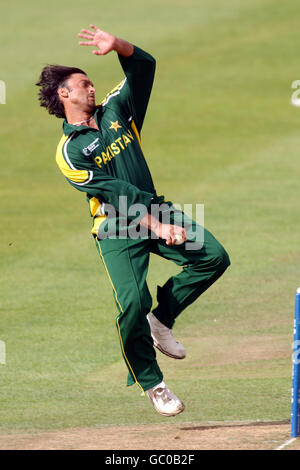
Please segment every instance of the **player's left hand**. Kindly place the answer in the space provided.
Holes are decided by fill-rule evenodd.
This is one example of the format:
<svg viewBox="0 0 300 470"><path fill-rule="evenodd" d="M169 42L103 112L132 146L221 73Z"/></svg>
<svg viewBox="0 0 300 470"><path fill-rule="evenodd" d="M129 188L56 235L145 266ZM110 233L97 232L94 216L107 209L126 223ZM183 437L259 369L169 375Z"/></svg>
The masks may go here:
<svg viewBox="0 0 300 470"><path fill-rule="evenodd" d="M89 39L89 41L83 41L79 42L80 45L89 46L96 46L98 49L92 50L93 54L98 55L105 55L114 50L115 50L116 41L116 37L109 33L103 31L98 28L94 25L90 23L90 26L94 31L86 29L82 29L78 36L82 38Z"/></svg>

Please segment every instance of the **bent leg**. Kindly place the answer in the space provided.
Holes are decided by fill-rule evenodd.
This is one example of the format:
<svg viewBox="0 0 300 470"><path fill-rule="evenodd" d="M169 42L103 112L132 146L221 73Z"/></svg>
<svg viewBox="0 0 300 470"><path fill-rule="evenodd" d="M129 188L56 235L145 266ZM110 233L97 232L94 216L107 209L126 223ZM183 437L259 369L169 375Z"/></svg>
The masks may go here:
<svg viewBox="0 0 300 470"><path fill-rule="evenodd" d="M179 274L170 278L162 287L158 287L157 295L158 305L153 311L154 315L168 328L172 328L176 318L185 308L193 302L217 280L224 272L230 264L229 256L223 247L208 230L203 228L204 239L202 248L195 250L190 250L186 249L187 244L169 246L162 240L152 241L152 251L163 258L171 260L183 268ZM174 223L179 222L178 217L181 218L183 214L175 213L175 218ZM192 221L191 226L192 232L195 233L196 222ZM188 240L191 239L188 232Z"/></svg>
<svg viewBox="0 0 300 470"><path fill-rule="evenodd" d="M129 372L127 385L136 383L145 391L161 382L163 377L156 360L156 355L153 345L149 324L146 317L152 307L152 299L146 281L149 262L149 239L139 239L107 239L100 241L96 239L97 248L104 264L113 289L114 296L119 313L116 320L116 324L120 342L122 354Z"/></svg>

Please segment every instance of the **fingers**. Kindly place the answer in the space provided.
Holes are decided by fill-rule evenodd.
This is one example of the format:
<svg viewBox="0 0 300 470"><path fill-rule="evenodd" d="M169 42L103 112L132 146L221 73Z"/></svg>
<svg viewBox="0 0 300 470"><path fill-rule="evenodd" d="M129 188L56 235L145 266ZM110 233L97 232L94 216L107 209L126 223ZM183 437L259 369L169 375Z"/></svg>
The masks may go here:
<svg viewBox="0 0 300 470"><path fill-rule="evenodd" d="M96 45L94 42L96 33L100 31L102 31L94 25L92 24L90 24L90 28L94 29L96 31L93 31L89 29L81 29L80 33L78 33L78 37L90 40L91 41L81 41L80 40L79 45L87 46ZM94 54L99 55L103 55L101 52L93 51Z"/></svg>
<svg viewBox="0 0 300 470"><path fill-rule="evenodd" d="M95 32L87 29L81 29L82 34L83 33L86 33L93 36L95 35Z"/></svg>
<svg viewBox="0 0 300 470"><path fill-rule="evenodd" d="M171 230L169 234L169 236L166 241L166 244L169 245L175 245L176 243L176 238L175 234L173 230Z"/></svg>
<svg viewBox="0 0 300 470"><path fill-rule="evenodd" d="M87 42L89 41L85 42L81 41L80 40L79 45L90 46L95 44L93 43L95 42L91 41Z"/></svg>
<svg viewBox="0 0 300 470"><path fill-rule="evenodd" d="M169 245L180 245L186 242L187 240L187 235L185 229L181 227L177 226L171 226L172 228L170 232L169 237L166 241L166 244Z"/></svg>
<svg viewBox="0 0 300 470"><path fill-rule="evenodd" d="M78 37L79 37L91 40L89 42L87 41L83 41L79 42L79 45L89 46L94 44L93 43L95 33L92 31L85 29L81 29L81 31L82 32L78 33Z"/></svg>
<svg viewBox="0 0 300 470"><path fill-rule="evenodd" d="M78 37L84 38L92 40L94 39L94 36L92 36L88 34L78 33Z"/></svg>
<svg viewBox="0 0 300 470"><path fill-rule="evenodd" d="M79 32L88 34L92 36L93 36L97 33L96 32L102 31L94 25L90 24L90 27L96 31L92 31L88 29L83 28L83 29Z"/></svg>
<svg viewBox="0 0 300 470"><path fill-rule="evenodd" d="M166 245L171 246L176 245L180 245L184 244L187 240L187 234L185 228L182 227L177 225L167 224L161 224L160 230L159 233L159 237L165 240Z"/></svg>
<svg viewBox="0 0 300 470"><path fill-rule="evenodd" d="M90 27L94 29L96 30L94 31L98 31L97 32L101 30L95 26L96 25L90 24Z"/></svg>

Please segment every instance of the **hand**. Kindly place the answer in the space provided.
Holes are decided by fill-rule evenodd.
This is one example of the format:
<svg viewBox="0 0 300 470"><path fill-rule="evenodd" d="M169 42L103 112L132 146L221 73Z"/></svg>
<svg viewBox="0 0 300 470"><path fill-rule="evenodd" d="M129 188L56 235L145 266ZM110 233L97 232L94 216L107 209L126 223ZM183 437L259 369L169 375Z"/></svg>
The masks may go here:
<svg viewBox="0 0 300 470"><path fill-rule="evenodd" d="M115 50L117 38L111 34L103 31L91 24L90 28L94 29L95 31L85 29L81 29L81 32L77 34L79 37L89 39L89 41L83 41L79 42L80 45L91 46L96 46L98 49L91 51L96 55L105 55L114 50Z"/></svg>
<svg viewBox="0 0 300 470"><path fill-rule="evenodd" d="M187 241L187 237L185 229L179 226L166 224L161 224L160 223L158 236L163 239L166 240L166 244L169 245L181 244Z"/></svg>
<svg viewBox="0 0 300 470"><path fill-rule="evenodd" d="M146 213L140 221L140 225L149 228L157 236L162 239L166 240L166 244L169 245L182 244L187 241L187 235L185 229L179 226L168 224L164 224L154 217L150 214Z"/></svg>

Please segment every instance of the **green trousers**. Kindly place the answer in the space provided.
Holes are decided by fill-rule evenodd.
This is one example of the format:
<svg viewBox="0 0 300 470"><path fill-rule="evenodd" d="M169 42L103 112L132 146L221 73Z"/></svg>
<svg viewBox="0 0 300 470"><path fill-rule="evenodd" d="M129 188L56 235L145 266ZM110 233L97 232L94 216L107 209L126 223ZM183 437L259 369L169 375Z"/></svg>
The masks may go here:
<svg viewBox="0 0 300 470"><path fill-rule="evenodd" d="M173 262L182 267L181 272L167 280L165 284L157 289L157 305L152 312L167 327L172 328L176 318L184 309L194 301L222 275L230 263L228 254L210 232L201 227L204 242L194 246L197 224L193 220L187 230L188 240L194 249L187 249L188 244L167 246L163 239L153 239L150 235L145 238L107 238L100 240L95 237L96 245L104 265L111 284L118 312L116 323L123 357L129 371L127 385L138 384L143 392L163 381L163 375L158 365L148 322L146 316L152 308L152 299L147 284L147 275L149 263L150 252ZM178 223L185 215L178 210L173 216L173 224Z"/></svg>

